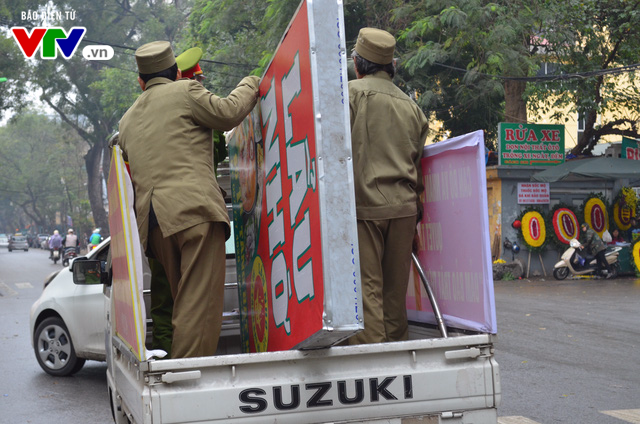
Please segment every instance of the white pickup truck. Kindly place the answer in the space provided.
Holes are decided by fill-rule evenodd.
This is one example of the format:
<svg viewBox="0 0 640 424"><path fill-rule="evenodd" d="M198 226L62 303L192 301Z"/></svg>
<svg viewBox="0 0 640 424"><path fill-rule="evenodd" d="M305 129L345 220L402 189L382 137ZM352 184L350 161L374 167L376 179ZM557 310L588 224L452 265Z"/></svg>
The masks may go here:
<svg viewBox="0 0 640 424"><path fill-rule="evenodd" d="M254 353L231 353L239 347L239 335L231 327L222 339L219 356L197 358L138 361L117 338L111 338L112 344L108 357L108 383L115 423L160 423L399 423L496 424L501 392L498 365L494 358L494 336L487 334L449 334L448 338L435 337L438 332L412 325L410 341L381 344L331 347L325 349Z"/></svg>
<svg viewBox="0 0 640 424"><path fill-rule="evenodd" d="M114 259L113 282L107 280L103 262L76 259L73 266L76 283L103 278L107 303L105 341L107 353L109 395L116 424L225 423L365 423L496 424L501 395L499 368L494 358L495 320L488 229L487 207L482 133L424 150L423 169L426 190L425 215L418 228L423 241L419 256L434 290L427 301L415 277L406 296L410 322L409 341L349 346L339 343L363 328L353 181L342 2L303 0L262 80L260 106L230 138L231 185L236 255L228 255L223 328L216 356L159 360L146 352L151 323L144 318L150 304L143 294L142 272L131 189L123 163L115 153L109 178L110 226ZM441 228L455 228L456 236L443 237ZM440 304L448 333L438 312Z"/></svg>
<svg viewBox="0 0 640 424"><path fill-rule="evenodd" d="M106 282L105 293L108 304L106 337L108 372L108 387L114 420L116 424L227 423L373 423L495 424L501 397L499 368L494 358L495 335L483 333L461 332L449 329L447 338L442 337L436 326L410 324L410 341L379 344L329 347L324 349L253 353L240 353L237 287L233 257L227 260L227 280L225 294L226 316L217 354L211 357L140 361L112 331L113 304L110 284ZM74 261L74 275L85 274L104 266L104 261ZM81 277L77 283L88 280Z"/></svg>

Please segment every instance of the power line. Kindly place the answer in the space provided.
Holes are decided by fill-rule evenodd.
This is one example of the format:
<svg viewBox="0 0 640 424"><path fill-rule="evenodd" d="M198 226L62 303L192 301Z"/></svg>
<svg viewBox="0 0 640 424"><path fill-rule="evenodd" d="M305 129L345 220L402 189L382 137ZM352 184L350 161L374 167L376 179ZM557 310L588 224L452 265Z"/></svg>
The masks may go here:
<svg viewBox="0 0 640 424"><path fill-rule="evenodd" d="M468 73L473 72L480 76L505 80L532 82L542 82L557 81L581 78L582 79L597 76L630 72L640 70L640 63L613 68L603 69L598 70L581 72L530 77L518 77L495 75L479 72L444 64L438 62L434 62L434 65L436 65L464 73Z"/></svg>
<svg viewBox="0 0 640 424"><path fill-rule="evenodd" d="M232 62L226 62L204 59L200 59L199 63L200 62L215 64L220 65L233 66L244 67L253 69L253 68L257 67L256 65L236 63ZM85 42L94 43L101 45L106 45L131 51L135 51L136 48L98 41L92 40L84 37L81 42ZM134 56L133 54L129 56Z"/></svg>

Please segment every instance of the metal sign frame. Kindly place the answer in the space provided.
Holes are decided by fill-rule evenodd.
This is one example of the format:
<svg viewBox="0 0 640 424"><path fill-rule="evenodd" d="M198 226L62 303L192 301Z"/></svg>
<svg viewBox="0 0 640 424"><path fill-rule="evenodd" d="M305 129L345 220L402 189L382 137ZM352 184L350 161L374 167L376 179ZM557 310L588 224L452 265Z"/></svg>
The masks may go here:
<svg viewBox="0 0 640 424"><path fill-rule="evenodd" d="M234 224L244 351L269 351L330 346L362 329L359 258L349 118L344 22L341 1L306 1L301 3L261 81L259 106L229 137Z"/></svg>

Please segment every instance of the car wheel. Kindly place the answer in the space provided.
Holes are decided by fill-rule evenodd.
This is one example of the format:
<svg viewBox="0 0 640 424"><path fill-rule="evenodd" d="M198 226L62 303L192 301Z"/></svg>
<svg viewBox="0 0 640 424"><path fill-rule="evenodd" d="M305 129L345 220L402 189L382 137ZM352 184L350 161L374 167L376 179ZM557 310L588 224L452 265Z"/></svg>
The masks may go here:
<svg viewBox="0 0 640 424"><path fill-rule="evenodd" d="M25 252L28 252L28 249L24 249Z"/></svg>
<svg viewBox="0 0 640 424"><path fill-rule="evenodd" d="M37 360L42 369L49 374L55 376L68 376L78 372L83 366L86 360L77 357L67 328L62 319L58 317L49 317L39 324L34 334L34 349Z"/></svg>
<svg viewBox="0 0 640 424"><path fill-rule="evenodd" d="M555 268L553 272L554 277L558 280L563 280L568 277L569 271L567 267L563 267L561 268Z"/></svg>
<svg viewBox="0 0 640 424"><path fill-rule="evenodd" d="M8 251L11 252L12 252L12 249L9 248Z"/></svg>

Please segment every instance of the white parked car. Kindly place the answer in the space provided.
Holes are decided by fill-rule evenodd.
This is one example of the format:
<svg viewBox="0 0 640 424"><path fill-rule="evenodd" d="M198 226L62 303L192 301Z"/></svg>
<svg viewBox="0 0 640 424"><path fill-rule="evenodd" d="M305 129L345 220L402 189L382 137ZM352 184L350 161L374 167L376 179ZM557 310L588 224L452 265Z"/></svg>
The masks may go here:
<svg viewBox="0 0 640 424"><path fill-rule="evenodd" d="M55 376L64 376L79 372L87 359L105 361L105 298L103 292L103 284L88 284L80 285L74 284L71 266L51 274L44 283L44 289L40 297L31 307L30 318L31 339L37 361L44 371ZM106 239L86 256L91 259L106 261L109 248L109 239Z"/></svg>
<svg viewBox="0 0 640 424"><path fill-rule="evenodd" d="M107 238L85 256L74 259L68 267L49 275L44 284L44 289L40 297L31 307L30 318L31 339L37 361L44 371L55 376L67 376L78 372L87 360L105 361L105 314L108 300L105 296L104 285L96 280L92 285L87 278L83 284L75 284L72 271L74 261L86 259L106 261L111 239ZM225 293L225 312L226 320L223 324L223 332L239 333L238 302L233 234L227 242L227 255ZM147 267L143 267L144 275L143 279L145 304L147 320L147 344L151 339L152 323L150 319L150 286L151 274Z"/></svg>

